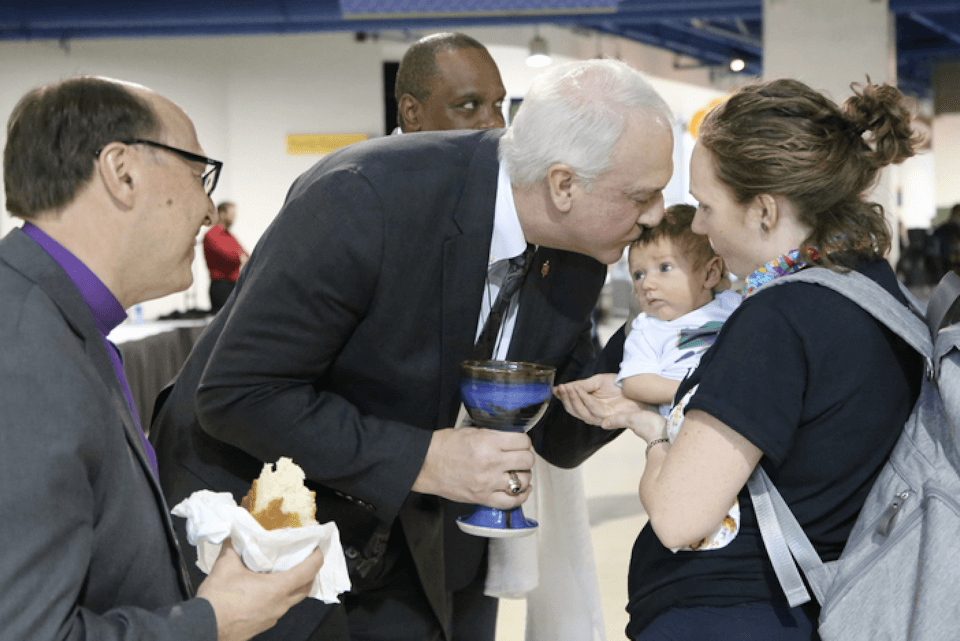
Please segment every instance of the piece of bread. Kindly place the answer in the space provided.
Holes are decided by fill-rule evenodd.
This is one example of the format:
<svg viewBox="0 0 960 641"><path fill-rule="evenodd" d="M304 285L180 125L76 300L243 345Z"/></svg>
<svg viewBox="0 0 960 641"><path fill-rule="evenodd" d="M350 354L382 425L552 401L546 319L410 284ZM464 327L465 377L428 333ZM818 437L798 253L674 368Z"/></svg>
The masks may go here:
<svg viewBox="0 0 960 641"><path fill-rule="evenodd" d="M272 530L287 527L300 527L317 524L315 517L316 509L315 492L309 491L304 485L305 474L302 469L289 458L281 457L275 465L266 463L259 478L254 480L248 493L241 501L241 507L246 508L265 529Z"/></svg>

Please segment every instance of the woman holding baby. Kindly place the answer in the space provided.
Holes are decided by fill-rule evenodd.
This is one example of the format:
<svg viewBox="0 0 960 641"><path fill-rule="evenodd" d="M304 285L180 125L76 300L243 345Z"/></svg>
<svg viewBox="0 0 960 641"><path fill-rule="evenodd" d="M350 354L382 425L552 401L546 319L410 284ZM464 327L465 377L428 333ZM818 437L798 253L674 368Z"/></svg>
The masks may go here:
<svg viewBox="0 0 960 641"><path fill-rule="evenodd" d="M745 282L744 297L695 371L680 384L670 418L645 410L617 413L598 398L611 384L602 376L557 388L568 411L605 428L629 427L648 442L646 466L638 489L649 519L634 545L629 574L628 635L632 640L677 639L816 640L817 604L790 609L769 563L745 484L758 463L767 471L824 561L837 559L871 486L892 449L920 390L921 357L854 303L822 286L800 282L764 288L766 282L811 265L860 271L906 303L885 255L892 239L881 207L864 199L882 168L914 154L909 103L893 86L869 84L855 88L855 95L839 106L798 81L780 80L744 87L707 116L691 159L691 193L699 202L692 230L705 235L730 271Z"/></svg>

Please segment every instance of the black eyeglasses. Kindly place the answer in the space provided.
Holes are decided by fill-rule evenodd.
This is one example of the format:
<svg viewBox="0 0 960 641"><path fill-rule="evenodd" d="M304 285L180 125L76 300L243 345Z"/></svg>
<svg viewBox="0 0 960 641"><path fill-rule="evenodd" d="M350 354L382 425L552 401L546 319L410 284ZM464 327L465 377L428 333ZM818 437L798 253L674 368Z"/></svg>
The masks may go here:
<svg viewBox="0 0 960 641"><path fill-rule="evenodd" d="M209 167L202 175L202 181L203 187L207 195L211 195L217 184L223 164L223 162L219 161L157 142L143 139L134 139L127 141L119 141L123 144L129 145L136 144L141 144L163 149L176 154L189 161L194 162L202 163ZM95 154L98 158L103 149L95 151Z"/></svg>

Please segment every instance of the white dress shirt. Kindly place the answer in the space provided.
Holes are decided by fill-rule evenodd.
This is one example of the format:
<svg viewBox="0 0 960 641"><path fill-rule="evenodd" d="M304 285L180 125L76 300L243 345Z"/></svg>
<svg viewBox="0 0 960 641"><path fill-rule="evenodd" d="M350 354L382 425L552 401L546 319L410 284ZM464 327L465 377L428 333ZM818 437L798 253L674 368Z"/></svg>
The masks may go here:
<svg viewBox="0 0 960 641"><path fill-rule="evenodd" d="M519 219L514 200L510 181L505 163L501 160L499 168L494 217L494 227L492 236L488 266L488 274L482 299L481 308L475 339L479 337L509 267L509 260L521 255L525 251L527 244ZM515 294L504 316L492 358L505 361L515 325L519 304L519 295Z"/></svg>

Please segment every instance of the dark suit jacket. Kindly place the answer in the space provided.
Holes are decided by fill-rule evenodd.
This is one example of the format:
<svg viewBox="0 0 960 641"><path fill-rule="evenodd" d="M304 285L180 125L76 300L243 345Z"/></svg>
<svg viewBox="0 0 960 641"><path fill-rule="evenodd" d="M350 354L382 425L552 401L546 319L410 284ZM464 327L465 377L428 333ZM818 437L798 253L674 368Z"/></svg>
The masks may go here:
<svg viewBox="0 0 960 641"><path fill-rule="evenodd" d="M17 228L0 241L0 524L0 638L21 640L76 639L123 639L216 640L216 624L210 603L201 599L183 602L190 595L166 505L146 458L135 424L92 314L75 285L51 257Z"/></svg>
<svg viewBox="0 0 960 641"><path fill-rule="evenodd" d="M475 576L486 541L458 532L444 544L444 510L438 497L410 493L435 429L454 426L459 406L459 362L469 358L476 332L493 225L498 166L497 147L500 131L426 134L387 138L354 145L323 159L294 183L284 206L245 266L233 297L200 340L153 427L164 475L163 484L172 503L203 485L243 495L263 462L290 455L316 486L319 520L336 519L349 557L374 562L382 553L382 532L398 519L438 618L449 624L445 588L456 588ZM578 378L595 356L588 327L607 269L592 257L541 248L524 283L509 358L557 366L557 382ZM556 402L531 436L546 459L561 466L575 466L614 435L573 420Z"/></svg>

